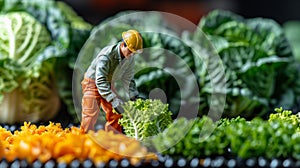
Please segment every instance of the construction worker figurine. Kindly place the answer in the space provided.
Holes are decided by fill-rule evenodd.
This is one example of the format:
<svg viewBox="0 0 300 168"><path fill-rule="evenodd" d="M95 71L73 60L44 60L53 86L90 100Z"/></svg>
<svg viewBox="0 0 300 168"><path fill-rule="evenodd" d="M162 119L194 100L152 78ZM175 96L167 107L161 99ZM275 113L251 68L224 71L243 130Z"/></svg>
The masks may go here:
<svg viewBox="0 0 300 168"><path fill-rule="evenodd" d="M91 63L85 74L82 83L81 81L83 95L82 102L82 115L81 128L84 132L88 132L90 130L94 130L94 125L96 124L100 109L100 105L106 114L106 118L105 131L112 131L116 133L122 133L122 128L117 121L121 118L122 109L120 105L124 102L118 95L117 91L114 88L114 80L122 80L125 88L126 86L130 100L133 100L139 95L133 78L134 74L134 59L133 55L136 53L142 53L143 41L139 32L135 30L129 30L122 33L122 41L114 45L108 46L102 49L96 57ZM114 108L117 113L113 112Z"/></svg>

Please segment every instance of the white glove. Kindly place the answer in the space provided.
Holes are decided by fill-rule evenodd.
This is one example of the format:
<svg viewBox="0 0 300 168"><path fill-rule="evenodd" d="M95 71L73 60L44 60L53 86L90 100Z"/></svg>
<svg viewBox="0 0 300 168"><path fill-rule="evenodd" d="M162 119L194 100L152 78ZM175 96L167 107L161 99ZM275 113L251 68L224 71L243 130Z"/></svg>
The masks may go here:
<svg viewBox="0 0 300 168"><path fill-rule="evenodd" d="M112 102L111 103L113 108L115 108L123 104L123 101L122 100L118 98L114 98Z"/></svg>

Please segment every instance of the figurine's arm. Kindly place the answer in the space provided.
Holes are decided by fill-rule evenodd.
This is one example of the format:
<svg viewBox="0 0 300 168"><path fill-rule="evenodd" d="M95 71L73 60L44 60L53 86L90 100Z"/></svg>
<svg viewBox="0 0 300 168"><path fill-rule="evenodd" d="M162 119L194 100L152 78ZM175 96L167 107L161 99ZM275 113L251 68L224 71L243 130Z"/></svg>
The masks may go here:
<svg viewBox="0 0 300 168"><path fill-rule="evenodd" d="M115 93L112 92L111 88L111 84L108 78L110 70L110 61L108 57L106 56L101 56L97 64L96 69L96 73L95 82L98 89L99 94L105 99L109 102L112 102L112 106L115 107L119 105L120 104L116 101L114 101L116 98L117 97Z"/></svg>
<svg viewBox="0 0 300 168"><path fill-rule="evenodd" d="M129 93L129 97L132 101L132 99L137 97L139 94L139 92L138 92L134 78L134 60L132 57L132 59L124 74L123 80L126 85L130 87L128 89Z"/></svg>

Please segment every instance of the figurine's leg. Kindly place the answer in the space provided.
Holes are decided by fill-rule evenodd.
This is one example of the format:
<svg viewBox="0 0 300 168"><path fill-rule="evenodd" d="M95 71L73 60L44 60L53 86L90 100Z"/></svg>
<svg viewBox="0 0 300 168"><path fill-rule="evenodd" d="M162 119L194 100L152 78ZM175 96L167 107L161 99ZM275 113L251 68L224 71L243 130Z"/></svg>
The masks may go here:
<svg viewBox="0 0 300 168"><path fill-rule="evenodd" d="M93 81L93 80L88 79L84 79L84 80L82 83L83 96L82 101L82 114L81 129L85 131L83 132L88 132L89 130L93 130L94 132L94 125L96 124L97 120L100 110L100 96L96 87Z"/></svg>
<svg viewBox="0 0 300 168"><path fill-rule="evenodd" d="M119 115L121 114L113 113L113 109L111 103L107 102L104 98L101 97L100 99L102 109L105 111L106 115L106 121L105 130L108 131L112 131L116 133L122 133L122 127L119 125L118 120L123 116Z"/></svg>
<svg viewBox="0 0 300 168"><path fill-rule="evenodd" d="M94 125L96 124L98 116L100 111L100 107L98 101L99 103L99 97L97 98L93 95L89 94L89 92L86 92L82 100L82 118L81 127L83 128L84 132L88 132L89 130L93 130L94 132Z"/></svg>

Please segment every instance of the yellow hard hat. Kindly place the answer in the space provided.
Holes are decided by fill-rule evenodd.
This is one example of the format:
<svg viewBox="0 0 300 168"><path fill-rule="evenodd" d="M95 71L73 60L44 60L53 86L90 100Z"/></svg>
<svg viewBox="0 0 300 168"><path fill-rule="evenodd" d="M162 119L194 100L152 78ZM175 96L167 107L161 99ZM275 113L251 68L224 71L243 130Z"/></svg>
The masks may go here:
<svg viewBox="0 0 300 168"><path fill-rule="evenodd" d="M143 41L141 36L139 32L135 30L129 30L127 31L126 31L122 33L122 37L127 46L130 51L134 53L138 52L138 53L142 52L143 45Z"/></svg>

